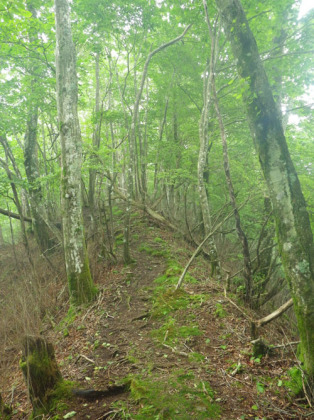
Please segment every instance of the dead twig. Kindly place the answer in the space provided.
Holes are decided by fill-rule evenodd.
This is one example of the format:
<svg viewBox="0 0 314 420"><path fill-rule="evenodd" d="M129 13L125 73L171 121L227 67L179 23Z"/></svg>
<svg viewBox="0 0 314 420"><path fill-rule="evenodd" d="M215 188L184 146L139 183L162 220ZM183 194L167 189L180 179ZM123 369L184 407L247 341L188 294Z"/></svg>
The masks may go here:
<svg viewBox="0 0 314 420"><path fill-rule="evenodd" d="M225 288L224 290L224 295L227 300L234 306L236 307L239 312L241 312L246 319L252 322L254 322L252 318L247 314L234 302L227 296L227 292Z"/></svg>
<svg viewBox="0 0 314 420"><path fill-rule="evenodd" d="M176 350L176 349L164 343L162 345L167 348L171 350L174 353L181 356L187 357L189 356L188 353Z"/></svg>
<svg viewBox="0 0 314 420"><path fill-rule="evenodd" d="M272 349L283 348L294 345L298 345L300 342L301 341L297 341L295 342L291 342L284 344L273 346L271 346Z"/></svg>
<svg viewBox="0 0 314 420"><path fill-rule="evenodd" d="M93 360L82 354L79 354L75 362L75 364L80 360L78 359L83 358L85 359L91 363L95 365L96 365L96 362Z"/></svg>

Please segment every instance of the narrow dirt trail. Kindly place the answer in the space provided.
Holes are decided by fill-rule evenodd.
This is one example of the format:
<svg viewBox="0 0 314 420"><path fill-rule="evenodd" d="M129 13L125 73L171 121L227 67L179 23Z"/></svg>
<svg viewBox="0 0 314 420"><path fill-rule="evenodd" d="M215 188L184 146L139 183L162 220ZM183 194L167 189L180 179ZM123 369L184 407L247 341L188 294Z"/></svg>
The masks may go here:
<svg viewBox="0 0 314 420"><path fill-rule="evenodd" d="M203 419L218 418L231 420L236 419L265 418L270 419L295 418L290 406L283 396L282 388L277 387L278 379L283 373L287 363L287 354L280 353L271 359L252 360L249 330L249 323L224 297L221 285L207 278L207 263L200 260L192 270L193 276L184 286L184 290L177 295L171 295L173 282L179 275L172 263L177 259L183 265L192 251L178 247L171 234L155 227L143 230L132 244L132 254L136 262L128 267L117 266L107 275L101 295L93 310L85 317L86 327L85 333L90 339L89 353L79 359L78 364L83 388L105 389L125 377L131 382L131 393L91 401L77 400L73 407L77 419L133 418L140 419L152 418L167 419ZM280 340L280 333L272 327L271 334ZM175 404L183 406L175 409Z"/></svg>
<svg viewBox="0 0 314 420"><path fill-rule="evenodd" d="M135 220L132 238L132 256L135 262L127 267L121 263L105 269L98 284L100 291L97 301L93 305L77 314L64 307L54 328L48 329L47 337L55 346L56 356L64 378L76 382L75 387L81 390L87 390L83 398L76 395L59 408L59 419L66 418L99 420L104 419L172 419L186 420L219 419L232 420L267 419L298 419L307 418L308 411L302 409L289 398L283 384L287 378L286 371L296 363L292 349L284 348L263 359L253 358L250 340L249 321L224 296L222 285L207 276L211 268L200 256L196 259L181 290L175 293L174 288L184 265L193 251L184 242L174 237L173 233L143 221ZM30 409L21 375L16 365L12 376L17 384L18 408L11 419L26 419ZM263 334L272 344L289 341L282 324L277 322L264 329ZM111 390L103 395L88 390L106 391Z"/></svg>

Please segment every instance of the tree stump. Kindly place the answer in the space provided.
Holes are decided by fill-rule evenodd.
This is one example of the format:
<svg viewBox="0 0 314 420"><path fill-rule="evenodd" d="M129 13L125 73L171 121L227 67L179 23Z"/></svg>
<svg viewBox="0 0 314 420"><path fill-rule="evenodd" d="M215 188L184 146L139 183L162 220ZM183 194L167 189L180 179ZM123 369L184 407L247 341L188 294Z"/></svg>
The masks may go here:
<svg viewBox="0 0 314 420"><path fill-rule="evenodd" d="M1 392L0 394L0 419L6 420L11 418L11 408L5 405L2 399Z"/></svg>
<svg viewBox="0 0 314 420"><path fill-rule="evenodd" d="M23 341L23 352L20 364L27 386L30 399L35 413L39 411L44 412L49 410L49 399L51 393L62 380L62 377L56 362L53 345L42 338L33 336L26 336Z"/></svg>

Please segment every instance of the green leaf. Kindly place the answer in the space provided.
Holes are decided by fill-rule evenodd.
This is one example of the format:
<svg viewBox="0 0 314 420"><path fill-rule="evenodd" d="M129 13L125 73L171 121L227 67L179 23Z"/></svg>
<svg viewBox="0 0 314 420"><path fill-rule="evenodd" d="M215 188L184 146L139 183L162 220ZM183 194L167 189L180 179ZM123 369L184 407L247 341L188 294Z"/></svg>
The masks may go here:
<svg viewBox="0 0 314 420"><path fill-rule="evenodd" d="M262 383L258 382L256 383L257 391L260 393L264 393L265 391L264 385Z"/></svg>

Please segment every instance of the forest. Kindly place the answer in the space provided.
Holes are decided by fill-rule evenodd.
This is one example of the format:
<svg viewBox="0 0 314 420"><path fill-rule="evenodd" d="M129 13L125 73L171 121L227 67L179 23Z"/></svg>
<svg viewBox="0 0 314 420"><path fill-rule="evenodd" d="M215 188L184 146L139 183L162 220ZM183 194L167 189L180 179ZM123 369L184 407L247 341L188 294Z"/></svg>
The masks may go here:
<svg viewBox="0 0 314 420"><path fill-rule="evenodd" d="M0 11L0 419L236 419L314 419L314 225L313 70L314 8L300 14L301 0L1 0Z"/></svg>

